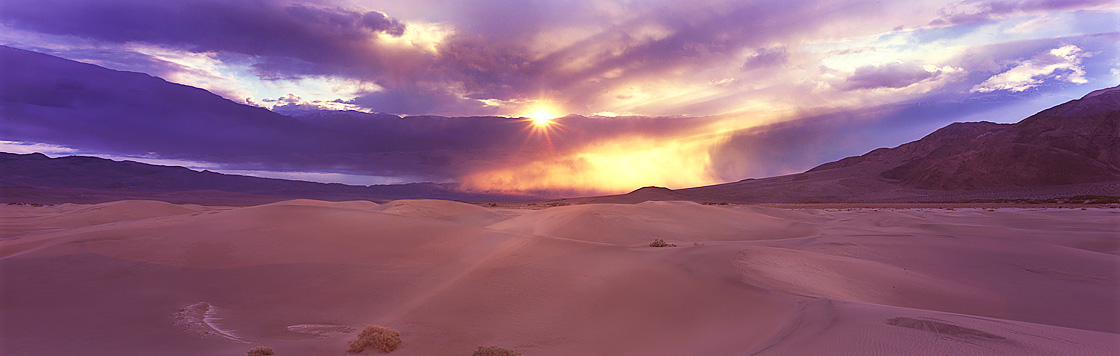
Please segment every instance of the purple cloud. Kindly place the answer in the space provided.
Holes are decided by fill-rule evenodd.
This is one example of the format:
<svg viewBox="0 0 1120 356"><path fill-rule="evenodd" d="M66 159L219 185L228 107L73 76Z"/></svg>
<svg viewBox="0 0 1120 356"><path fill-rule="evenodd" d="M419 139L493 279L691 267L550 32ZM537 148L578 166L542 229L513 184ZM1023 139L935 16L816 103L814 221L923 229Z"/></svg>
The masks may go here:
<svg viewBox="0 0 1120 356"><path fill-rule="evenodd" d="M487 107L480 102L459 97L438 88L427 90L415 88L409 90L388 90L362 95L346 102L363 107L376 108L382 112L404 114L424 115L433 114L444 114L460 112L492 114L497 114L497 107Z"/></svg>
<svg viewBox="0 0 1120 356"><path fill-rule="evenodd" d="M730 96L753 96L740 85L726 87L727 94L682 104L678 110L659 107L656 100L622 104L629 107L599 109L622 101L614 98L634 96L619 92L636 84L661 81L665 85L704 83L729 77L682 75L720 68L745 71L736 83L754 82L758 88L768 85L749 77L770 76L753 68L774 68L795 59L804 69L815 64L801 62L813 53L791 53L804 50L803 42L811 38L837 39L891 30L898 24L880 25L883 15L912 13L904 3L887 6L855 0L794 2L774 0L743 2L702 1L686 4L670 1L609 3L593 0L553 1L490 0L448 3L429 1L382 3L378 9L362 9L353 4L339 6L328 0L303 5L277 0L226 1L212 0L155 1L133 0L13 0L0 2L0 23L17 30L89 39L126 53L128 44L139 42L174 50L213 52L224 64L250 68L263 80L292 80L310 77L342 78L375 84L386 91L349 96L373 111L444 114L492 114L495 109L481 101L522 102L545 97L568 109L589 114L600 111L713 114L736 109ZM1035 1L969 1L942 10L942 22L956 23L1025 11L1064 10L1099 6L1107 0ZM444 29L423 46L411 45L427 25ZM871 77L869 83L856 83L849 89L879 85L893 86L904 84ZM813 84L799 78L795 88L784 87L782 91L795 92ZM915 28L929 20L923 18L898 28ZM843 33L821 31L826 28L844 28ZM940 35L956 36L958 32L946 31Z"/></svg>
<svg viewBox="0 0 1120 356"><path fill-rule="evenodd" d="M773 48L764 48L757 51L752 55L748 57L744 64L743 68L748 70L752 69L772 67L784 64L788 60L789 54L785 47L775 47Z"/></svg>
<svg viewBox="0 0 1120 356"><path fill-rule="evenodd" d="M846 90L876 89L879 88L903 88L935 77L940 73L927 71L921 67L914 64L902 63L890 63L885 65L875 66L868 66L860 67L855 70L854 74L847 78L844 85L841 86Z"/></svg>
<svg viewBox="0 0 1120 356"><path fill-rule="evenodd" d="M113 42L141 42L176 47L198 52L209 51L238 53L253 56L274 56L292 58L324 66L360 64L364 56L375 54L366 44L377 32L399 37L405 30L405 24L377 11L357 11L338 8L298 5L283 5L279 2L258 0L250 1L189 0L172 2L133 0L84 1L65 0L13 0L0 3L0 21L9 26L51 34L75 36Z"/></svg>
<svg viewBox="0 0 1120 356"><path fill-rule="evenodd" d="M968 24L984 22L999 17L1019 13L1058 11L1089 8L1105 5L1112 4L1112 0L998 0L994 1L988 0L966 0L938 10L940 17L934 20L929 24L934 26Z"/></svg>

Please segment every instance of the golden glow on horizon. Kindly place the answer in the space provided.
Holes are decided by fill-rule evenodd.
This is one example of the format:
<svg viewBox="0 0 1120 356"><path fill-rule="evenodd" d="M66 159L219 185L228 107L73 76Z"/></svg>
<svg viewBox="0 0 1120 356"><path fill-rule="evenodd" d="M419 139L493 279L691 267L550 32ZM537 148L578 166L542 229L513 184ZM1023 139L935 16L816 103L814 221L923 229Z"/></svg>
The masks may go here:
<svg viewBox="0 0 1120 356"><path fill-rule="evenodd" d="M468 189L494 192L520 192L547 191L593 193L620 193L651 185L677 188L712 184L720 182L711 169L712 164L711 149L724 143L728 135L706 135L697 137L669 138L625 137L603 142L592 143L572 153L557 155L519 166L472 174L464 178L464 184Z"/></svg>
<svg viewBox="0 0 1120 356"><path fill-rule="evenodd" d="M753 111L711 118L669 136L649 135L631 135L607 138L580 146L543 156L529 163L485 171L474 172L461 178L467 190L516 194L520 193L597 194L625 193L649 185L680 188L722 183L727 162L716 162L713 155L734 136L748 130L765 129L766 125L787 120L797 115L789 111ZM546 140L550 151L553 149L550 135L560 137L565 134L564 126L554 120L547 126L536 126L530 118L526 118L532 138ZM738 165L750 165L748 153L734 157Z"/></svg>

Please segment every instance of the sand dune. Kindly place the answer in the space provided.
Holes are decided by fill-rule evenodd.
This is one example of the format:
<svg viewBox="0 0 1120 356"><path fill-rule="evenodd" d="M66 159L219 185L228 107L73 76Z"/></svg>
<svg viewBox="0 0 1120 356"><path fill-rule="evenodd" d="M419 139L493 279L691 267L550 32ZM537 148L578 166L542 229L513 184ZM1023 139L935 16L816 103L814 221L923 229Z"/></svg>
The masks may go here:
<svg viewBox="0 0 1120 356"><path fill-rule="evenodd" d="M304 206L321 207L341 209L364 210L373 210L378 209L381 205L374 202L362 200L336 202L324 201L309 199L295 199L266 204L263 205L270 206Z"/></svg>
<svg viewBox="0 0 1120 356"><path fill-rule="evenodd" d="M957 308L989 309L1000 304L998 296L979 287L961 283L951 279L928 275L905 268L868 260L803 251L766 247L753 247L739 251L734 262L748 283L787 293L815 297L878 304L907 306L941 310Z"/></svg>
<svg viewBox="0 0 1120 356"><path fill-rule="evenodd" d="M412 199L408 200L398 200L387 203L377 210L386 213L407 216L427 218L450 221L471 225L485 226L505 219L508 215L497 211L470 204L458 202L426 199Z"/></svg>
<svg viewBox="0 0 1120 356"><path fill-rule="evenodd" d="M6 235L24 232L51 229L68 229L116 222L194 213L201 211L196 208L183 206L157 201L138 201L121 201L88 206L80 206L69 204L65 206L50 206L37 209L8 209L17 211L24 210L18 214L5 214L0 220L4 227L2 233Z"/></svg>
<svg viewBox="0 0 1120 356"><path fill-rule="evenodd" d="M242 355L253 345L267 345L282 355L344 355L347 342L368 323L399 329L404 342L392 355L469 355L478 345L498 345L530 355L682 355L897 354L1106 355L1120 346L1119 209L1059 210L1055 209L843 210L711 206L676 202L574 205L537 210L492 209L456 202L413 200L386 203L295 201L239 208L124 202L88 206L4 207L0 245L2 354L113 355L123 354ZM678 248L653 248L645 245L655 237L678 243Z"/></svg>
<svg viewBox="0 0 1120 356"><path fill-rule="evenodd" d="M790 221L761 213L757 210L738 210L702 205L690 202L671 202L651 201L638 204L589 204L557 207L533 212L488 226L492 229L515 233L566 238L575 240L624 245L647 244L656 239L677 243L689 243L709 241L730 241L774 239L809 235L815 233L813 228L799 221Z"/></svg>
<svg viewBox="0 0 1120 356"><path fill-rule="evenodd" d="M1120 340L1116 334L948 313L819 299L803 302L799 320L777 338L770 341L766 348L754 355L1107 355L1113 354Z"/></svg>
<svg viewBox="0 0 1120 356"><path fill-rule="evenodd" d="M985 211L979 209L957 210L840 213L842 224L830 224L822 229L822 237L774 241L772 246L824 253L886 264L914 273L978 287L999 297L997 304L946 300L950 303L939 306L914 304L919 299L905 299L891 305L916 307L1111 332L1120 332L1120 318L1101 318L1099 314L1120 315L1120 301L1115 297L1118 273L1116 255L1066 246L1088 242L1102 250L1114 250L1118 244L1114 210L1082 211L1067 210Z"/></svg>

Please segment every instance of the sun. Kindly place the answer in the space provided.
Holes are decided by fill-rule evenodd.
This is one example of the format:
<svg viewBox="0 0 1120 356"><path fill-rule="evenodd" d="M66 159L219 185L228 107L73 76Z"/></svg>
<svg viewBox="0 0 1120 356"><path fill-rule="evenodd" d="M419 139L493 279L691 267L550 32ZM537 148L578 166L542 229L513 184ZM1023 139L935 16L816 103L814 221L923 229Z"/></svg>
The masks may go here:
<svg viewBox="0 0 1120 356"><path fill-rule="evenodd" d="M544 115L535 115L531 117L530 118L534 125L541 126L547 126L551 124L552 122L552 118L548 116Z"/></svg>
<svg viewBox="0 0 1120 356"><path fill-rule="evenodd" d="M526 107L524 113L520 115L519 122L525 123L526 139L528 145L530 139L540 139L550 151L553 150L552 145L553 136L560 134L565 130L564 125L560 122L558 113L560 111L554 106L538 102L531 106Z"/></svg>
<svg viewBox="0 0 1120 356"><path fill-rule="evenodd" d="M546 127L552 124L553 120L556 116L555 112L549 108L540 106L539 106L532 109L525 117L529 118L534 125L540 127Z"/></svg>

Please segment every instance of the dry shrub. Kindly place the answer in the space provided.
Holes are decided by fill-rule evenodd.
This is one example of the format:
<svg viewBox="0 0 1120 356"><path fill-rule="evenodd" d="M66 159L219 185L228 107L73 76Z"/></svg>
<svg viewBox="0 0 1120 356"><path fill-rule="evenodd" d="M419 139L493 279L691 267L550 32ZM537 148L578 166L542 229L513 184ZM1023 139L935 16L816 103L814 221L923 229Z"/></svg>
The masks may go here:
<svg viewBox="0 0 1120 356"><path fill-rule="evenodd" d="M667 243L664 240L660 239L656 239L648 245L651 247L676 247L676 245Z"/></svg>
<svg viewBox="0 0 1120 356"><path fill-rule="evenodd" d="M523 354L496 346L479 346L475 352L474 352L473 356L524 356Z"/></svg>
<svg viewBox="0 0 1120 356"><path fill-rule="evenodd" d="M371 346L374 348L387 353L396 349L402 342L398 331L377 325L368 325L358 336L355 340L351 341L347 351L353 353L357 353L362 351Z"/></svg>
<svg viewBox="0 0 1120 356"><path fill-rule="evenodd" d="M261 347L256 347L248 351L248 356L261 356L274 355L275 353L273 349L269 347L259 346Z"/></svg>

